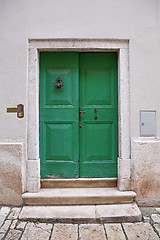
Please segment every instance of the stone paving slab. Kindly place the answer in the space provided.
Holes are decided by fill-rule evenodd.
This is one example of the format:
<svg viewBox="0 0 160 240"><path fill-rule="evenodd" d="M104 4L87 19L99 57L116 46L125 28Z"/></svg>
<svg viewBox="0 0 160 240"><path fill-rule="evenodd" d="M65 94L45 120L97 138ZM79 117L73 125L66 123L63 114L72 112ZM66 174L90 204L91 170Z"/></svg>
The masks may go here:
<svg viewBox="0 0 160 240"><path fill-rule="evenodd" d="M83 224L79 226L79 239L82 240L106 240L105 229L104 231L104 226L99 224Z"/></svg>
<svg viewBox="0 0 160 240"><path fill-rule="evenodd" d="M149 223L124 223L123 225L122 223L125 232L129 240L159 240L159 238L158 236L154 231L152 227Z"/></svg>
<svg viewBox="0 0 160 240"><path fill-rule="evenodd" d="M105 224L106 233L107 237L108 240L126 240L121 224Z"/></svg>
<svg viewBox="0 0 160 240"><path fill-rule="evenodd" d="M159 236L160 238L160 223L156 224L153 225L155 229Z"/></svg>
<svg viewBox="0 0 160 240"><path fill-rule="evenodd" d="M10 229L14 229L16 227L17 221L18 220L13 220L11 225L10 228Z"/></svg>
<svg viewBox="0 0 160 240"><path fill-rule="evenodd" d="M54 224L53 231L52 233L51 240L77 240L78 238L78 225L76 224Z"/></svg>
<svg viewBox="0 0 160 240"><path fill-rule="evenodd" d="M21 221L20 223L19 221L16 225L16 229L23 230L24 230L25 226L26 226L27 222L26 222Z"/></svg>
<svg viewBox="0 0 160 240"><path fill-rule="evenodd" d="M0 239L2 239L4 237L8 230L11 224L11 220L5 220L5 221L1 227L0 230Z"/></svg>
<svg viewBox="0 0 160 240"><path fill-rule="evenodd" d="M5 240L16 240L20 239L20 238L22 234L22 232L18 230L10 230L7 235L6 234Z"/></svg>
<svg viewBox="0 0 160 240"><path fill-rule="evenodd" d="M8 217L8 219L17 219L21 210L21 208L12 208L11 212Z"/></svg>
<svg viewBox="0 0 160 240"><path fill-rule="evenodd" d="M160 214L152 214L151 217L152 221L155 223L160 223Z"/></svg>
<svg viewBox="0 0 160 240"><path fill-rule="evenodd" d="M6 217L9 213L10 212L10 208L8 207L2 207L0 210L0 227L1 227Z"/></svg>
<svg viewBox="0 0 160 240"><path fill-rule="evenodd" d="M40 223L39 224L33 223L28 223L26 227L22 236L21 240L33 240L31 239L38 240L45 240L49 239L50 235L51 235L51 231L53 227L52 224Z"/></svg>

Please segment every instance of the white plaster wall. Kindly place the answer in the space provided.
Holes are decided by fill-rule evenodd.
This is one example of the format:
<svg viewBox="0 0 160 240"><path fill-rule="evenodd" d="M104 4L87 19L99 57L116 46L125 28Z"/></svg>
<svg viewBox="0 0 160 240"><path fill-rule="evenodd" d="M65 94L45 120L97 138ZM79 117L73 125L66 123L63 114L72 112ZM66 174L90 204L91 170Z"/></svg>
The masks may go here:
<svg viewBox="0 0 160 240"><path fill-rule="evenodd" d="M16 107L20 102L26 106L27 92L27 47L29 38L36 39L45 38L87 38L122 39L129 39L130 73L131 115L131 137L139 137L139 110L157 110L157 136L160 136L160 107L159 100L160 78L160 63L159 59L160 53L160 0L13 0L0 0L0 137L2 142L6 139L26 142L26 108L24 119L18 120L15 113L11 114L7 113L7 107Z"/></svg>
<svg viewBox="0 0 160 240"><path fill-rule="evenodd" d="M130 39L130 72L131 94L131 133L133 138L139 136L139 110L157 110L157 135L160 135L160 106L159 102L160 76L160 64L159 60L160 52L160 0L70 0L13 0L0 0L0 31L1 35L0 40L0 82L2 87L0 89L0 128L1 138L14 139L26 138L26 118L18 120L14 114L6 114L6 108L15 106L19 103L26 103L27 62L27 38L105 38L126 39Z"/></svg>

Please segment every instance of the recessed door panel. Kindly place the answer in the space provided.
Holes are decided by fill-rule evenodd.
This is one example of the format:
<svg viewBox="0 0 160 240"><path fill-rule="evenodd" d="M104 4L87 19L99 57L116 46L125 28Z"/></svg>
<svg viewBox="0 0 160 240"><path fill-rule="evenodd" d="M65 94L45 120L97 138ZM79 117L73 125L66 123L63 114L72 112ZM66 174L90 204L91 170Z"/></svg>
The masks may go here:
<svg viewBox="0 0 160 240"><path fill-rule="evenodd" d="M84 97L84 105L111 105L112 103L112 84L111 80L112 78L111 76L112 72L111 70L113 69L105 69L101 68L103 69L87 69L85 73L85 77L84 92L85 96ZM91 90L92 88L92 92Z"/></svg>
<svg viewBox="0 0 160 240"><path fill-rule="evenodd" d="M46 96L45 95L46 100L46 105L72 105L73 103L72 97L73 95L73 80L72 69L56 69L52 68L54 69L46 69L46 74L45 78L46 80L45 84L46 92L45 90ZM57 89L54 84L56 82L57 76L61 76L63 82L63 86L61 89Z"/></svg>
<svg viewBox="0 0 160 240"><path fill-rule="evenodd" d="M84 123L82 131L84 131L84 137L82 141L83 141L84 147L84 155L81 157L84 159L83 163L87 162L92 164L94 162L100 162L100 161L104 162L108 163L106 162L112 161L112 153L113 149L112 144L113 131L112 127L112 123ZM102 138L102 142L101 140Z"/></svg>
<svg viewBox="0 0 160 240"><path fill-rule="evenodd" d="M73 147L74 149L73 141L71 145L69 140L68 142L68 139L73 139L73 124L71 123L46 123L45 125L44 123L46 130L46 161L58 162L65 161L73 161Z"/></svg>

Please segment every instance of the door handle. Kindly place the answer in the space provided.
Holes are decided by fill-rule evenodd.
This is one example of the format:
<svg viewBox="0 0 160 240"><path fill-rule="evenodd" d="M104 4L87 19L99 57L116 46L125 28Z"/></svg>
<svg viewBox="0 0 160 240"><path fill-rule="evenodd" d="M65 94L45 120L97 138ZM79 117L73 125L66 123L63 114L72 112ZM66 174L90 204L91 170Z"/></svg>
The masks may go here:
<svg viewBox="0 0 160 240"><path fill-rule="evenodd" d="M81 113L86 113L86 111L82 111L80 106L79 109L79 119L81 122Z"/></svg>
<svg viewBox="0 0 160 240"><path fill-rule="evenodd" d="M97 120L98 119L97 114L98 110L96 109L94 109L94 111L95 115L94 120Z"/></svg>

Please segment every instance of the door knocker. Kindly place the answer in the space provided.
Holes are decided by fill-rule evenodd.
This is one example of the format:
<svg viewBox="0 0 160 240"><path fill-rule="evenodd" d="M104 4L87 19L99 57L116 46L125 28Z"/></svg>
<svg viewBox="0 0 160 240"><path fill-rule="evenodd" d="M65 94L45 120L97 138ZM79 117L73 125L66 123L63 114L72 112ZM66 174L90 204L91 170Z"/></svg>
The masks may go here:
<svg viewBox="0 0 160 240"><path fill-rule="evenodd" d="M58 77L56 80L55 85L55 87L60 88L63 86L62 78Z"/></svg>

